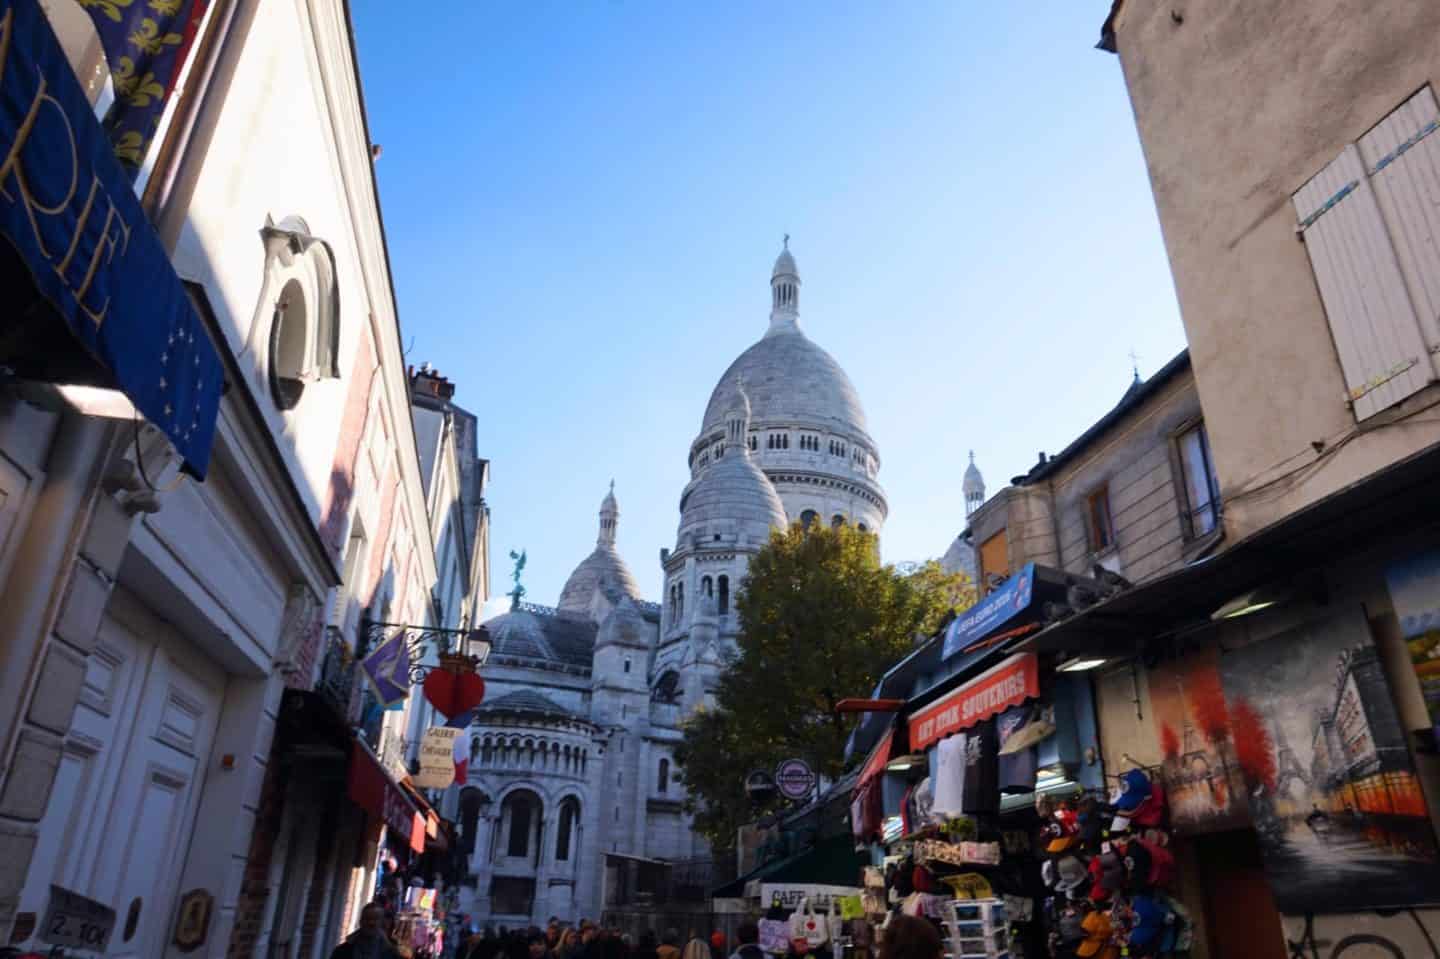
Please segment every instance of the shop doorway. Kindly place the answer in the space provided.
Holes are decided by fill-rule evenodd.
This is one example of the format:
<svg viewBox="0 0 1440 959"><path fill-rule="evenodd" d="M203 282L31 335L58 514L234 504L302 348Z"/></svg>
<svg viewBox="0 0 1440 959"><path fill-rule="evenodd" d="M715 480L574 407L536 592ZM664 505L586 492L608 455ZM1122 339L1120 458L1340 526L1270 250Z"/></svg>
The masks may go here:
<svg viewBox="0 0 1440 959"><path fill-rule="evenodd" d="M164 952L174 914L178 887L223 700L226 679L222 670L119 586L111 596L86 673L21 900L21 911L44 912L51 882L112 906L118 917L106 956L116 959L152 959Z"/></svg>
<svg viewBox="0 0 1440 959"><path fill-rule="evenodd" d="M1205 905L1207 937L1210 957L1244 956L1248 959L1289 959L1284 944L1282 924L1263 867L1257 838L1253 830L1245 829L1204 836L1195 842Z"/></svg>

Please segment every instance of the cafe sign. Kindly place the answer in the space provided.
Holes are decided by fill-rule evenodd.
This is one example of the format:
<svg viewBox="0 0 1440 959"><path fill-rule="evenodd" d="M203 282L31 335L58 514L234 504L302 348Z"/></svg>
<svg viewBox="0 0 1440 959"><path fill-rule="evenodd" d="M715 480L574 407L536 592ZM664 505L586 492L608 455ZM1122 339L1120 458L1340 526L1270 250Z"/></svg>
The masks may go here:
<svg viewBox="0 0 1440 959"><path fill-rule="evenodd" d="M938 700L910 714L908 718L910 751L918 753L940 739L973 726L1027 699L1039 696L1038 662L1034 653L1021 653L1010 657Z"/></svg>

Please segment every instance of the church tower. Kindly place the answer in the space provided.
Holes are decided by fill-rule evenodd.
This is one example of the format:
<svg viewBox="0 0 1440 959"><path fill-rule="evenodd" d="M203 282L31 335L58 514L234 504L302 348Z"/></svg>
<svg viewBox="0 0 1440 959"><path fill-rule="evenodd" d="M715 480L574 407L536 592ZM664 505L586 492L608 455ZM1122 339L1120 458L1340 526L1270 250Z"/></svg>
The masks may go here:
<svg viewBox="0 0 1440 959"><path fill-rule="evenodd" d="M982 475L975 464L975 457L972 449L969 454L969 464L964 474L962 484L962 491L964 498L965 517L968 521L972 514L985 502L985 486Z"/></svg>

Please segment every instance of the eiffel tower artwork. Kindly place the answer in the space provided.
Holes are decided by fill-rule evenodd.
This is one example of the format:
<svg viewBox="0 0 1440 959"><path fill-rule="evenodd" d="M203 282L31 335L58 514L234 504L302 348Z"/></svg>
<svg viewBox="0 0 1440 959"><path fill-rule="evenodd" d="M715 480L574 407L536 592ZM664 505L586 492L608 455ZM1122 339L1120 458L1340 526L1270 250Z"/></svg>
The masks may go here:
<svg viewBox="0 0 1440 959"><path fill-rule="evenodd" d="M1301 764L1285 736L1282 726L1275 722L1272 726L1272 735L1277 755L1276 795L1283 798L1293 798L1295 794L1291 792L1291 787L1297 780L1304 784L1307 793L1311 786L1311 777Z"/></svg>

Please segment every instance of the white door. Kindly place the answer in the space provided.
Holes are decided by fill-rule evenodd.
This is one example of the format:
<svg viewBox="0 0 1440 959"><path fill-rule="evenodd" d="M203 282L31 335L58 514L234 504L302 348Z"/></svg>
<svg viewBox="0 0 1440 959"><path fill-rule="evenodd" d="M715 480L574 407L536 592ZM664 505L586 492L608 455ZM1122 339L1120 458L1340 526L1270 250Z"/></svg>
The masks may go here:
<svg viewBox="0 0 1440 959"><path fill-rule="evenodd" d="M118 915L107 956L149 959L161 955L169 938L179 880L222 703L225 678L222 670L118 588L103 619L46 815L41 824L39 843L22 898L21 909L43 914L51 882L108 904Z"/></svg>

